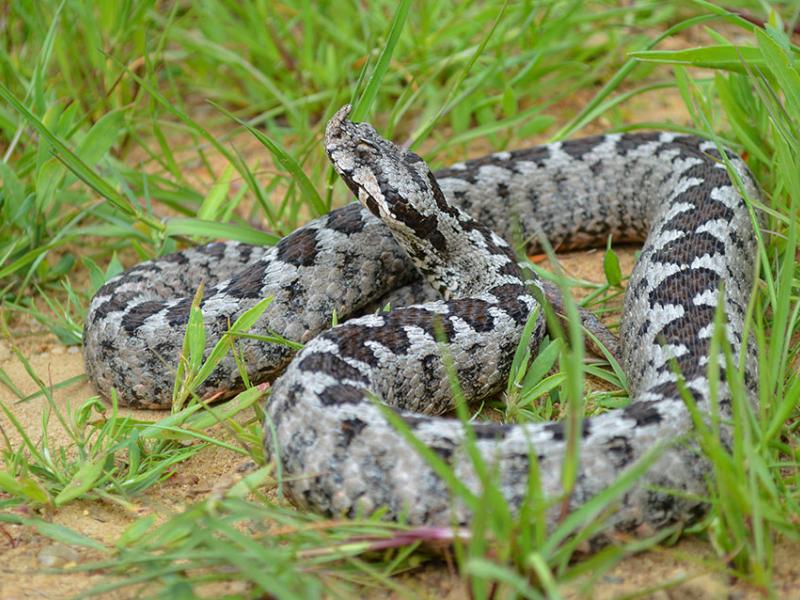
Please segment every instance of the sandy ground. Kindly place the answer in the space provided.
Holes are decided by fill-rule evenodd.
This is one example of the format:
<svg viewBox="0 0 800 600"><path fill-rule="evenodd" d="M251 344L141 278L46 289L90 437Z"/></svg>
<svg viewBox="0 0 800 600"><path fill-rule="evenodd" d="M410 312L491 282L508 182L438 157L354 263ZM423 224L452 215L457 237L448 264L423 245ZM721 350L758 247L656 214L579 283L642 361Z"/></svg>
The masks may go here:
<svg viewBox="0 0 800 600"><path fill-rule="evenodd" d="M711 547L698 539L685 539L675 546L645 553L627 559L601 579L591 592L591 597L601 599L626 597L652 587L668 585L668 589L646 594L645 598L739 598L762 597L758 591L721 573ZM74 502L48 515L51 520L110 545L135 518L145 513L170 514L178 512L186 504L203 498L242 461L240 455L211 447L178 466L174 476L137 499L133 511L103 502ZM3 525L0 529L0 598L69 598L103 581L103 573L50 574L44 571L47 565L68 566L100 558L87 550L56 543L27 526ZM28 358L33 369L49 386L83 373L82 359L77 347L65 348L50 335L31 329L28 335L18 337L18 346ZM433 564L399 580L422 597L464 598L467 592L462 581L444 564ZM780 598L800 598L800 547L780 546L777 552L776 587ZM35 437L41 432L42 412L46 404L42 397L22 404L6 388L0 387L0 401L10 408L23 427ZM594 280L602 279L602 252L576 252L561 258L567 274ZM24 394L33 393L38 388L10 349L8 342L0 342L0 366ZM79 403L94 394L89 384L84 382L54 391L55 402L60 406ZM54 418L47 427L54 447L69 445L69 440ZM0 425L15 446L19 442L19 436L5 417L0 417ZM633 250L623 248L620 252L623 271L629 270L633 260ZM163 414L155 411L129 411L138 418L158 420ZM568 598L588 597L569 587L563 591Z"/></svg>

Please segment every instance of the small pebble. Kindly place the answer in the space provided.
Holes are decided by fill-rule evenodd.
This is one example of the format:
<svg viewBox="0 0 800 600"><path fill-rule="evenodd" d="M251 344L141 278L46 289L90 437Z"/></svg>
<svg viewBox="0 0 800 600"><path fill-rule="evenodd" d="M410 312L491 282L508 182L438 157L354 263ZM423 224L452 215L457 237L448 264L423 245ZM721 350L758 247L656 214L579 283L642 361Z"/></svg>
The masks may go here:
<svg viewBox="0 0 800 600"><path fill-rule="evenodd" d="M70 563L76 563L80 559L78 552L66 545L58 543L54 543L44 547L38 554L39 563L43 566L48 567L62 567Z"/></svg>

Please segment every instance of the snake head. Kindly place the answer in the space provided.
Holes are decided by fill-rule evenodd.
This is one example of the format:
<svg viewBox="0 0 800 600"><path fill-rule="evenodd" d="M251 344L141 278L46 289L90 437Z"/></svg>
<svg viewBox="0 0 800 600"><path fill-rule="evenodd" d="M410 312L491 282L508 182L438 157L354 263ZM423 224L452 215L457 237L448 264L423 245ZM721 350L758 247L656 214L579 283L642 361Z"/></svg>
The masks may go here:
<svg viewBox="0 0 800 600"><path fill-rule="evenodd" d="M363 205L380 218L398 219L397 213L413 207L420 209L427 208L432 191L431 186L436 184L427 166L419 156L381 137L369 123L354 123L347 118L351 110L351 105L344 105L332 118L326 127L325 140L326 151L335 169Z"/></svg>
<svg viewBox="0 0 800 600"><path fill-rule="evenodd" d="M514 256L505 252L506 244L473 220L470 216L449 204L438 183L426 164L419 156L384 139L368 123L354 123L347 119L351 106L345 106L337 112L327 125L325 139L326 150L336 170L364 206L384 223L429 283L446 297L473 289L486 289L486 275L495 273L497 261L511 262ZM495 254L485 252L487 247L498 248Z"/></svg>

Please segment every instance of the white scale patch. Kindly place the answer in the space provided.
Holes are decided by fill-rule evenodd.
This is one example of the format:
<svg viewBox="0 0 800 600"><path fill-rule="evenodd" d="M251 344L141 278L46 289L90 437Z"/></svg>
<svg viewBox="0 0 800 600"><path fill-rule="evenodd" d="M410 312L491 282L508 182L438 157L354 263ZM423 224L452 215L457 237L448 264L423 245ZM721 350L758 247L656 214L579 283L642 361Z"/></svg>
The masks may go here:
<svg viewBox="0 0 800 600"><path fill-rule="evenodd" d="M436 340L423 329L419 327L411 325L407 325L402 327L409 341L412 346L428 346Z"/></svg>
<svg viewBox="0 0 800 600"><path fill-rule="evenodd" d="M334 159L341 169L347 171L352 171L355 167L354 154L347 152L337 151L333 153Z"/></svg>
<svg viewBox="0 0 800 600"><path fill-rule="evenodd" d="M341 244L341 240L345 235L345 234L334 229L326 228L318 229L316 236L317 246L317 252L334 251Z"/></svg>
<svg viewBox="0 0 800 600"><path fill-rule="evenodd" d="M452 325L456 337L461 336L466 336L470 337L475 335L475 330L467 322L457 315L451 315L448 319Z"/></svg>
<svg viewBox="0 0 800 600"><path fill-rule="evenodd" d="M609 156L614 156L617 152L617 145L622 136L618 134L609 134L604 137L603 141L582 156L581 161L587 164L592 165L607 160Z"/></svg>
<svg viewBox="0 0 800 600"><path fill-rule="evenodd" d="M550 168L555 169L568 170L568 167L576 163L575 159L562 149L562 142L559 142L549 145L549 156L544 163Z"/></svg>
<svg viewBox="0 0 800 600"><path fill-rule="evenodd" d="M705 232L709 233L719 240L725 243L729 240L729 232L730 224L722 219L715 219L717 220L709 221L697 227L697 232Z"/></svg>
<svg viewBox="0 0 800 600"><path fill-rule="evenodd" d="M367 340L364 345L370 349L381 364L390 364L397 359L396 355L388 348L379 342L372 340Z"/></svg>
<svg viewBox="0 0 800 600"><path fill-rule="evenodd" d="M496 190L499 185L503 184L507 184L509 177L509 169L493 165L482 165L478 171L478 179L481 185L491 190Z"/></svg>
<svg viewBox="0 0 800 600"><path fill-rule="evenodd" d="M495 320L496 326L498 329L504 326L507 328L511 328L515 325L513 321L506 311L499 307L494 306L489 308L489 313L493 318Z"/></svg>
<svg viewBox="0 0 800 600"><path fill-rule="evenodd" d="M712 190L710 195L712 199L723 203L727 208L736 209L741 205L742 201L740 196L732 186L716 187Z"/></svg>
<svg viewBox="0 0 800 600"><path fill-rule="evenodd" d="M315 352L327 353L331 353L338 356L339 352L339 347L334 341L324 338L319 337L314 339L306 345L305 349L301 352L298 358L301 358ZM300 362L299 360L295 362Z"/></svg>
<svg viewBox="0 0 800 600"><path fill-rule="evenodd" d="M722 278L726 277L726 272L724 262L719 254L710 255L706 253L702 256L693 259L690 265L690 269L695 270L703 268L713 271Z"/></svg>
<svg viewBox="0 0 800 600"><path fill-rule="evenodd" d="M653 262L651 263L642 265L646 284L643 296L646 297L666 279L670 276L684 270L684 267L673 263L658 263ZM656 263L658 268L652 268Z"/></svg>
<svg viewBox="0 0 800 600"><path fill-rule="evenodd" d="M677 240L681 240L685 237L685 233L676 229L664 229L658 240L655 240L651 246L652 251L656 252L662 249L669 244ZM672 217L667 216L665 220Z"/></svg>
<svg viewBox="0 0 800 600"><path fill-rule="evenodd" d="M507 432L502 444L504 451L510 453L527 455L529 450L536 452L543 453L546 451L547 456L553 455L558 456L562 448L565 447L565 442L558 442L553 439L553 434L549 431L545 429L546 424L537 423L535 424L526 424L512 429Z"/></svg>
<svg viewBox="0 0 800 600"><path fill-rule="evenodd" d="M685 315L685 311L681 303L677 302L665 305L658 304L654 305L648 315L651 324L648 331L660 332L665 326L682 317ZM652 337L649 341L655 341Z"/></svg>
<svg viewBox="0 0 800 600"><path fill-rule="evenodd" d="M660 142L665 143L670 143L674 141L676 137L674 133L670 132L662 132L659 136L659 138Z"/></svg>

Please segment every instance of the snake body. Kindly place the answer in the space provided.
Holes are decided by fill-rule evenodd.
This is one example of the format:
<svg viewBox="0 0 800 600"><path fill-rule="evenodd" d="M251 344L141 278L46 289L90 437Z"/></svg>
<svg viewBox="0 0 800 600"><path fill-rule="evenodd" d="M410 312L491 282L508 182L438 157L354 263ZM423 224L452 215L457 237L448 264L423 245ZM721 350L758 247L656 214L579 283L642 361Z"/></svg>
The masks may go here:
<svg viewBox="0 0 800 600"><path fill-rule="evenodd" d="M649 530L694 519L705 509L707 465L689 435L694 426L678 385L678 370L701 415L709 415L714 388L722 417L730 416L730 397L722 367L719 382L709 382L710 345L717 304L723 303L726 335L736 361L742 356L747 384L757 382L755 348L742 341L746 307L753 282L755 239L750 214L715 145L698 138L663 132L598 136L485 156L432 174L421 158L381 138L369 124L349 122L345 107L329 122L324 142L332 164L359 200L305 225L269 249L234 243L213 243L140 264L107 283L94 297L86 321L83 344L87 371L103 396L116 389L122 402L134 406L167 406L194 290L204 280L203 310L207 331L207 352L237 317L264 297L274 298L253 332L275 333L306 345L298 354L285 346L246 339L237 341L251 381L274 380L265 423L265 452L279 460L288 494L297 504L331 515L368 514L379 509L418 525L467 523L470 506L454 499L446 483L388 419L384 402L417 438L450 466L462 485L476 493L482 484L463 442L470 435L512 509L518 509L529 491L530 458L536 456L544 497L563 497L561 475L568 437L563 422L510 425L471 423L435 416L453 408L452 386L441 355L444 341L466 399L479 399L497 393L505 383L514 353L536 301L506 241L516 227L535 252L537 232L543 231L557 248L580 248L615 241L645 241L626 291L620 334L623 361L632 399L628 407L583 420L579 471L564 503L574 509L604 490L653 447L661 445L656 462L620 500L605 532ZM226 358L198 392L202 396L227 395L242 385L233 358ZM350 319L366 307L388 301L422 303ZM757 193L745 166L733 155L727 156L750 195ZM544 332L540 314L530 344L534 352ZM428 301L419 277L443 299ZM334 310L343 324L328 329ZM553 507L547 513L551 525L559 514Z"/></svg>

